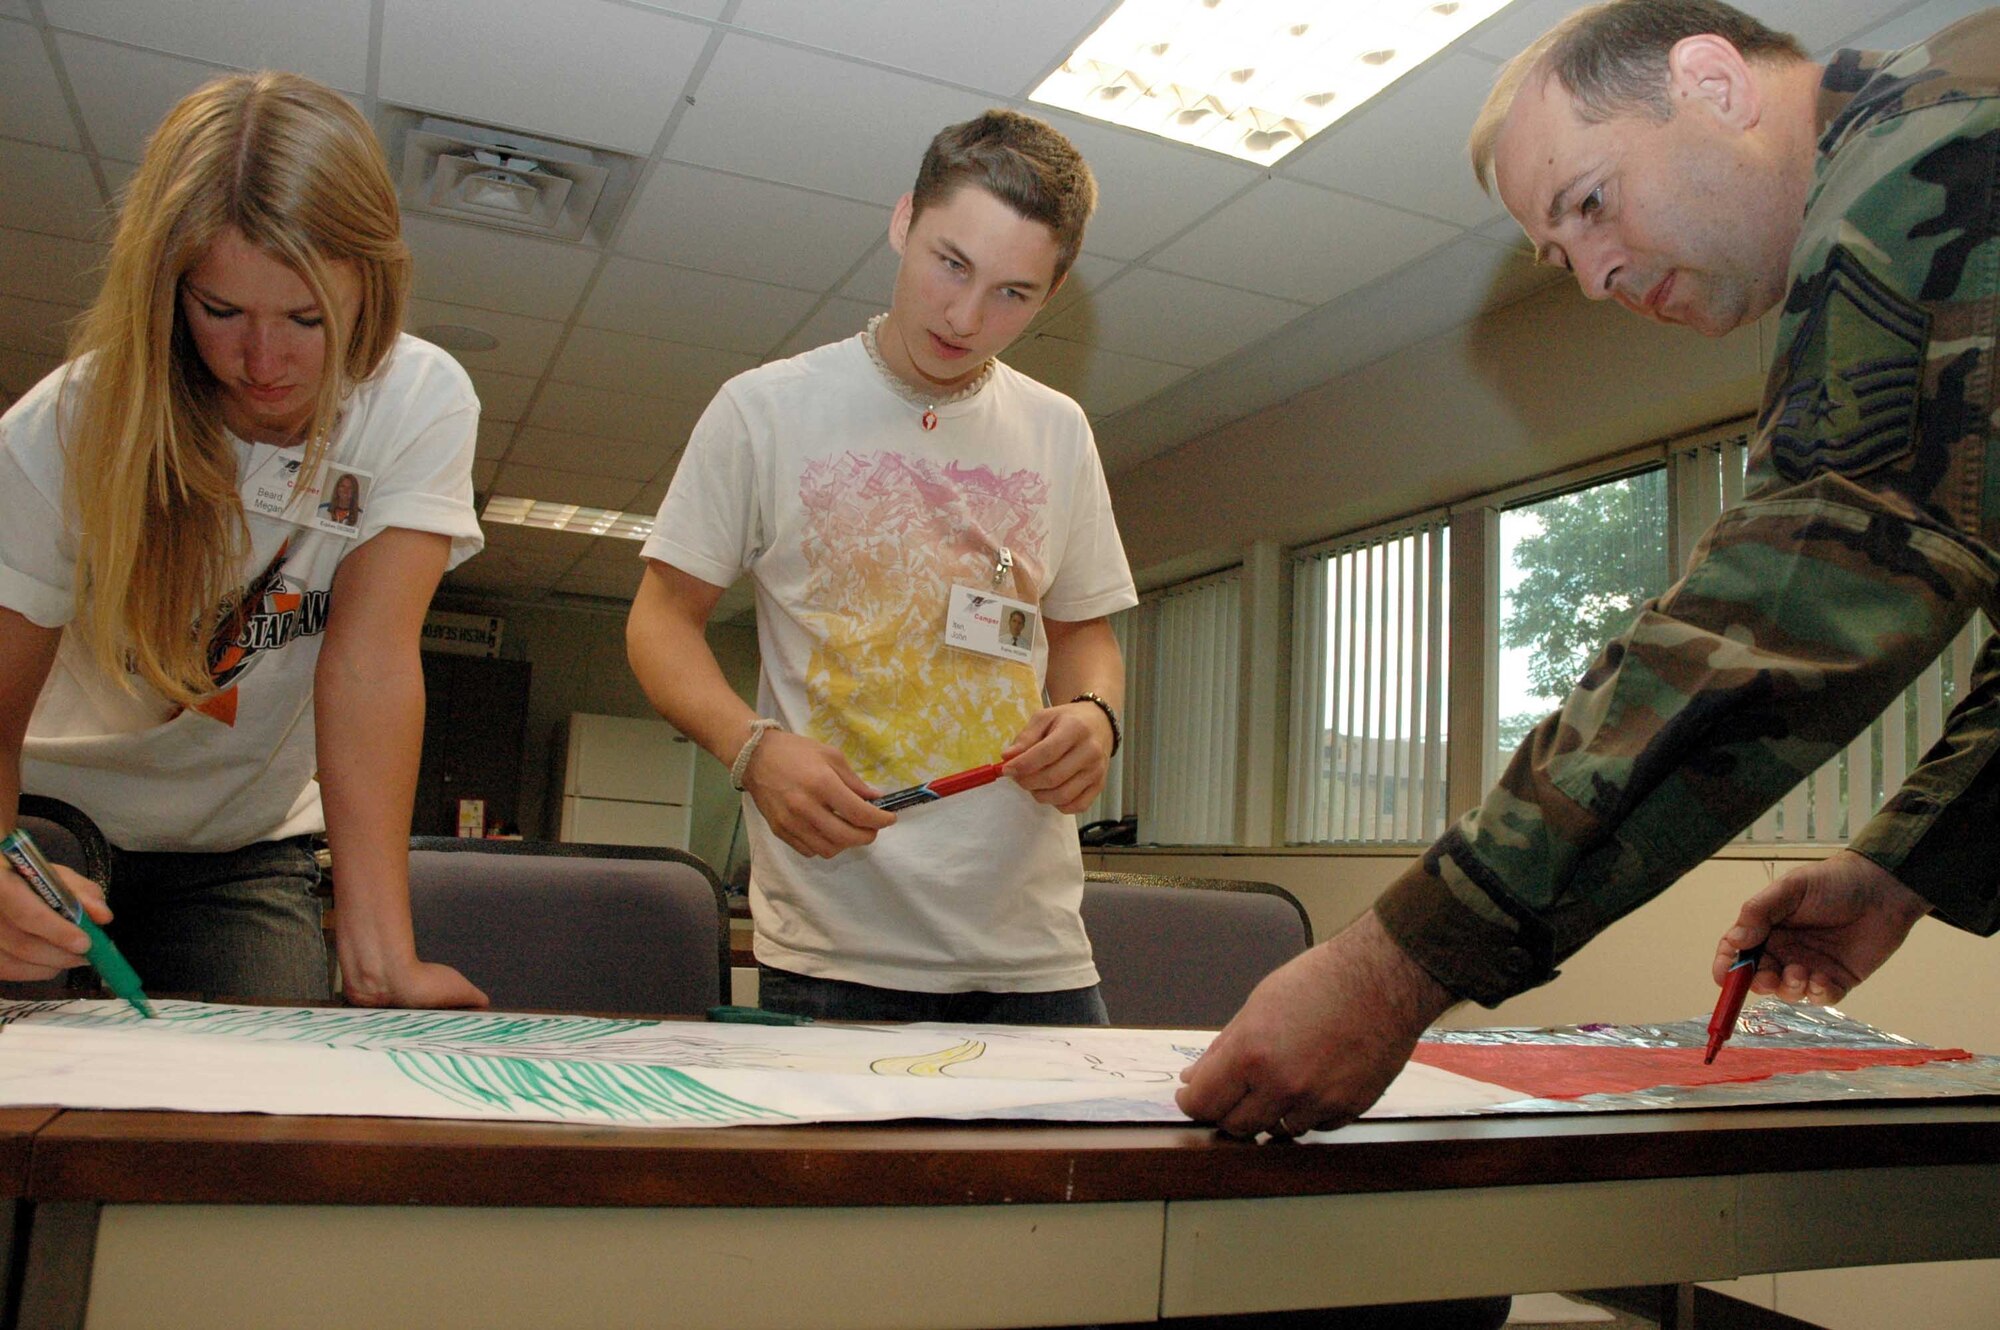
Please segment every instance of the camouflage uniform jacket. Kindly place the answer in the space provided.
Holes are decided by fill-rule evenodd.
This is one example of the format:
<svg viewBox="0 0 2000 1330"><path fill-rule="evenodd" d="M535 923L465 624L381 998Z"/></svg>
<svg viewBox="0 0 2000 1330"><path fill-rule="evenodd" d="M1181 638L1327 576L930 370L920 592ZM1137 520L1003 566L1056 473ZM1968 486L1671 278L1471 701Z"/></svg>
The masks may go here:
<svg viewBox="0 0 2000 1330"><path fill-rule="evenodd" d="M1375 908L1391 935L1452 992L1491 1005L1553 977L1555 964L1708 857L1866 727L1982 607L1992 614L2000 581L2000 459L1992 359L2000 310L2000 10L1988 10L1890 58L1840 52L1821 83L1818 158L1753 447L1748 495L1704 536L1685 575L1600 654L1561 709L1530 734L1491 793L1388 889ZM1946 920L1987 933L2000 924L2000 761L2000 651L1991 642L1944 738L1854 844L1924 895Z"/></svg>

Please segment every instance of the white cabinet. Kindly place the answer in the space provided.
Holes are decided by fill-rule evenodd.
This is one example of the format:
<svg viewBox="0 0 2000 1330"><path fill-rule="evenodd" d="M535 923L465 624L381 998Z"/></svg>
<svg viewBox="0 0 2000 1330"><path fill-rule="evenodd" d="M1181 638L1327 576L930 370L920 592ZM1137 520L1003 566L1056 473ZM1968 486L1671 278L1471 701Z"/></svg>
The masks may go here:
<svg viewBox="0 0 2000 1330"><path fill-rule="evenodd" d="M689 840L695 751L693 743L664 721L574 712L569 719L558 758L561 773L559 835L561 841L686 848Z"/></svg>

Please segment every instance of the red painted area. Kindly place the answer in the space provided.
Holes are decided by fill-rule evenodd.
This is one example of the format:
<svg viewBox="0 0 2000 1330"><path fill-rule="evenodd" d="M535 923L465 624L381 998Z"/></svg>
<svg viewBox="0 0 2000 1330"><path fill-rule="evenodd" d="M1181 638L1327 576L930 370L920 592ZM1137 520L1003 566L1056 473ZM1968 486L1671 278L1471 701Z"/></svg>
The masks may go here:
<svg viewBox="0 0 2000 1330"><path fill-rule="evenodd" d="M1557 1045L1464 1045L1424 1042L1419 1045L1413 1060L1538 1098L1563 1099L1598 1093L1630 1092L1658 1087L1691 1087L1721 1083L1754 1081L1785 1073L1840 1071L1966 1059L1972 1055L1961 1049L1895 1048L1761 1048L1745 1045L1740 1037L1720 1051L1714 1064L1704 1065L1702 1048L1585 1047Z"/></svg>

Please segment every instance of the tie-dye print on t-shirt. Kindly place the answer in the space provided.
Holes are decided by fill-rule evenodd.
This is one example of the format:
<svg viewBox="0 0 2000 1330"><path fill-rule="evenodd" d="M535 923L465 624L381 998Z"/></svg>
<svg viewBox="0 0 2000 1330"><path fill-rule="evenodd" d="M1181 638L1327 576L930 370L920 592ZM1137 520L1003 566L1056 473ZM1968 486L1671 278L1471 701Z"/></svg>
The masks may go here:
<svg viewBox="0 0 2000 1330"><path fill-rule="evenodd" d="M998 550L1011 551L1014 565L999 589L1003 594L1037 604L1047 544L1048 478L1031 469L1005 471L888 451L846 453L806 465L801 476L802 547L808 572L801 618L816 638L805 673L812 736L839 748L862 779L889 788L993 761L1040 706L1032 666L943 645L948 596L953 584L991 586Z"/></svg>

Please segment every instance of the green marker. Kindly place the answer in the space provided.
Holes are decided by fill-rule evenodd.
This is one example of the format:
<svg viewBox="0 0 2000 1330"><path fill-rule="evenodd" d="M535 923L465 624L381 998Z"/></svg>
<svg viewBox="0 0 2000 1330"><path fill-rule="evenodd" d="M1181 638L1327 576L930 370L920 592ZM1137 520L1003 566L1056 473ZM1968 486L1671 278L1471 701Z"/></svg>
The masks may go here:
<svg viewBox="0 0 2000 1330"><path fill-rule="evenodd" d="M98 924L91 919L76 896L63 885L54 870L25 831L18 828L0 839L0 853L47 904L82 929L91 941L86 956L112 994L125 1000L147 1019L156 1015L144 994L139 977Z"/></svg>
<svg viewBox="0 0 2000 1330"><path fill-rule="evenodd" d="M707 1010L706 1019L712 1022L792 1026L812 1023L812 1018L754 1007L728 1005L712 1007Z"/></svg>

